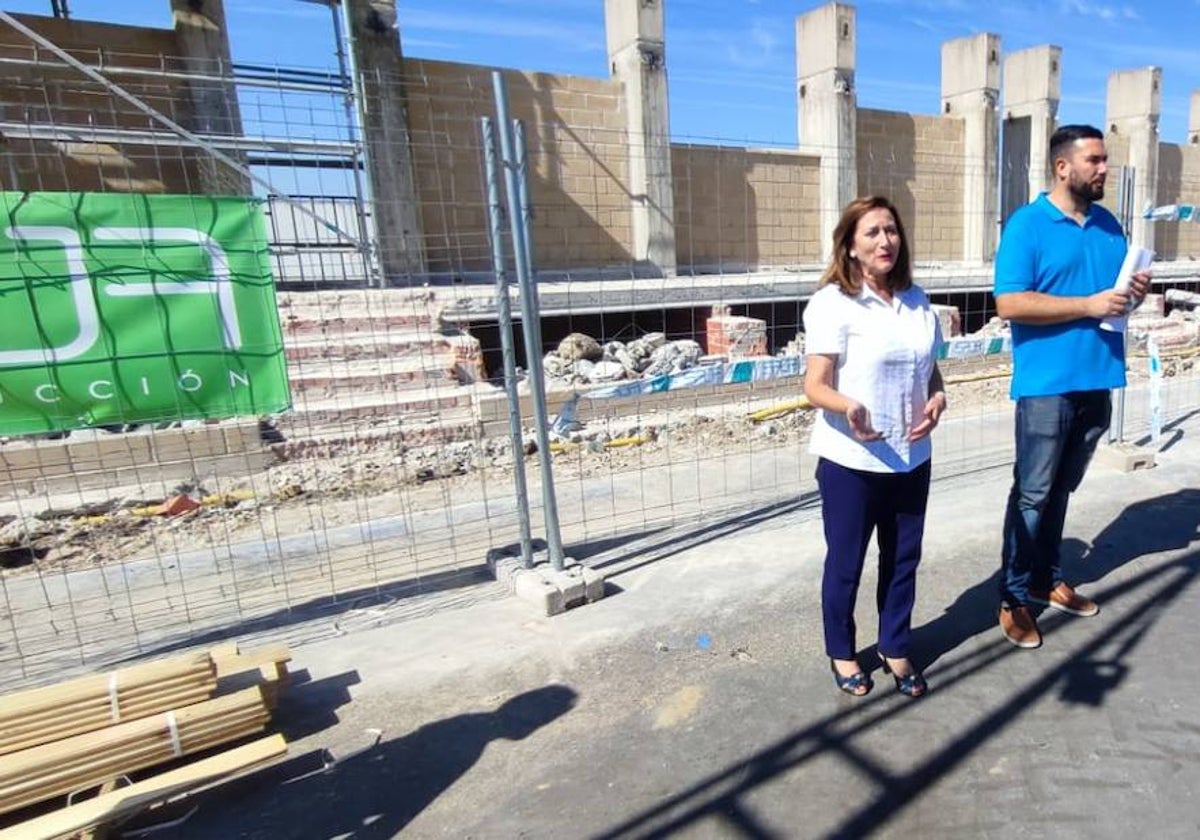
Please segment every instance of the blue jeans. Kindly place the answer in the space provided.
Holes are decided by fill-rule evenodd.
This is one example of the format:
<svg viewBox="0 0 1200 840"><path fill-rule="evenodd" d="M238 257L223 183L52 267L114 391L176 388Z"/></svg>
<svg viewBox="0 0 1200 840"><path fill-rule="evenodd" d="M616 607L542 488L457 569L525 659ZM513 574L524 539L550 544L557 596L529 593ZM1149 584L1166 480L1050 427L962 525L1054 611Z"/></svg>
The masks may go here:
<svg viewBox="0 0 1200 840"><path fill-rule="evenodd" d="M1049 396L1020 398L1017 403L1015 421L1016 456L1014 466L1014 482L1008 499L1003 535L1001 596L1007 607L1029 604L1029 592L1051 590L1061 579L1059 552L1069 496L1079 485L1099 441L1111 421L1111 400L1109 390L1095 390Z"/></svg>

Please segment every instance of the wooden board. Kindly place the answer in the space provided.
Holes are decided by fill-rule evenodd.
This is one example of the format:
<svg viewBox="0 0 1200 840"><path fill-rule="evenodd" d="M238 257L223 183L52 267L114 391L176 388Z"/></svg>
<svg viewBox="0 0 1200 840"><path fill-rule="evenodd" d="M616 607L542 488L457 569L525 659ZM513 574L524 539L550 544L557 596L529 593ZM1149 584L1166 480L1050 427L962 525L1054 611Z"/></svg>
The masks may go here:
<svg viewBox="0 0 1200 840"><path fill-rule="evenodd" d="M274 735L149 778L131 785L32 819L0 831L0 840L52 840L73 835L86 829L130 815L154 804L163 802L183 792L248 769L286 753L287 745L281 735Z"/></svg>

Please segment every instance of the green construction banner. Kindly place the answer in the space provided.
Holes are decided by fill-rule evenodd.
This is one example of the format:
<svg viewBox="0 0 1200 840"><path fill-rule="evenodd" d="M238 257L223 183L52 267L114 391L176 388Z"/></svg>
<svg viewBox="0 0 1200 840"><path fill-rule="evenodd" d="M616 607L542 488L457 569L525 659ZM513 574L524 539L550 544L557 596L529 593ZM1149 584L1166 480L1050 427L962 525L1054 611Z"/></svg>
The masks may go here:
<svg viewBox="0 0 1200 840"><path fill-rule="evenodd" d="M11 435L120 424L281 412L290 406L285 359L260 203L252 198L51 192L0 192L4 213L0 223L0 434Z"/></svg>

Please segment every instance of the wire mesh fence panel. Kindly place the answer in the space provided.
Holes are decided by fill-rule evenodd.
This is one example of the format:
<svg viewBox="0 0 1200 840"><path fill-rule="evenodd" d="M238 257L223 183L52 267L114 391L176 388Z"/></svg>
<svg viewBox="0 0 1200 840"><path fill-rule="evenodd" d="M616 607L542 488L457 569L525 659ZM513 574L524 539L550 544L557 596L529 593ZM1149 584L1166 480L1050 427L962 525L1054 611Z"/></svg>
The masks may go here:
<svg viewBox="0 0 1200 840"><path fill-rule="evenodd" d="M480 117L496 117L488 68L406 59L397 72L373 67L356 87L341 70L235 66L202 70L171 55L167 42L146 54L78 56L157 111L198 131L190 83L236 89L237 124L202 130L198 145L53 57L15 44L0 46L1 176L12 193L172 194L195 197L197 208L223 192L250 198L261 225L247 247L268 264L290 407L213 419L133 416L5 439L0 486L4 572L0 580L0 681L15 683L204 640L326 621L321 633L369 608L380 612L434 593L448 600L479 576L487 551L517 541L519 520L505 395ZM814 416L803 398L804 312L828 259L827 218L841 212L823 188L823 164L845 150L772 142L732 145L713 138L637 138L621 82L505 70L512 115L525 125L542 346L516 362L545 371L554 437L551 450L563 538L571 555L613 570L638 561L635 542L685 525L695 539L813 504L815 464L806 447ZM969 185L994 170L967 157L962 119L860 110L854 174L858 194L887 194L906 225L916 279L938 307L950 410L934 435L935 475L961 474L1005 464L1011 457L1010 356L991 301L991 263L965 256L970 235L994 243L999 213L971 205ZM1166 425L1200 407L1200 388L1192 363L1196 322L1163 297L1132 322L1126 438L1149 429L1150 382L1144 335L1162 338L1161 418ZM1173 236L1160 227L1161 287L1198 291L1184 261L1194 232L1181 226ZM523 381L520 402L534 536L544 536L530 395ZM1200 173L1185 148L1160 190L1193 196ZM397 135L378 97L400 97L407 120ZM66 294L62 266L47 276L46 294ZM155 299L155 324L173 313L169 292ZM153 282L190 282L165 272ZM30 277L10 279L25 294ZM213 157L225 149L239 167ZM669 215L660 187L669 179Z"/></svg>

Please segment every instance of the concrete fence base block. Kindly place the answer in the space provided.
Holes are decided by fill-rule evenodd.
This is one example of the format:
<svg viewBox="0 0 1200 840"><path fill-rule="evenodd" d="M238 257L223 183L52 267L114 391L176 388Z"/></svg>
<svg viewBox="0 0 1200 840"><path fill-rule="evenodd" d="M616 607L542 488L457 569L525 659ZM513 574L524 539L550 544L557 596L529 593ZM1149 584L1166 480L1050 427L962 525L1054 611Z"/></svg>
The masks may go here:
<svg viewBox="0 0 1200 840"><path fill-rule="evenodd" d="M600 573L566 557L563 571L554 571L544 551L535 552L535 565L530 569L523 568L518 547L489 550L485 561L496 580L504 584L517 597L532 604L547 616L557 615L571 608L600 600L604 594L604 578Z"/></svg>
<svg viewBox="0 0 1200 840"><path fill-rule="evenodd" d="M1130 472L1141 469L1151 469L1156 465L1155 456L1153 450L1126 443L1115 443L1098 447L1095 457L1097 464L1124 472Z"/></svg>

